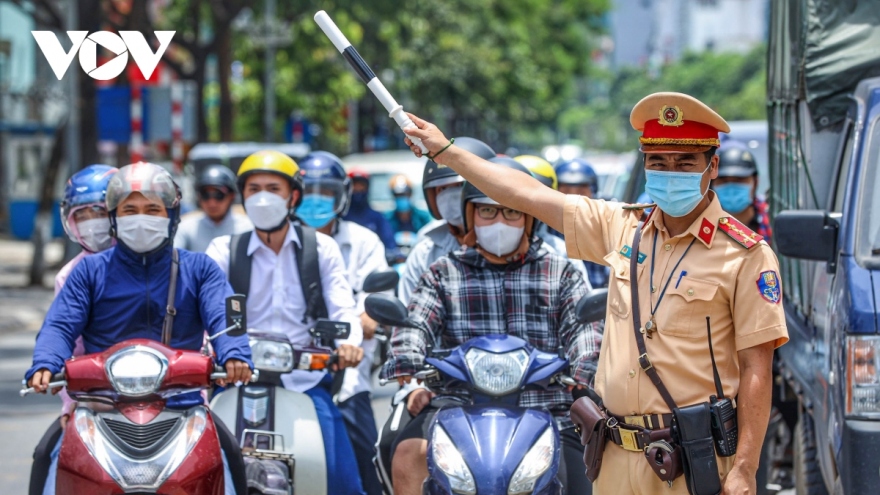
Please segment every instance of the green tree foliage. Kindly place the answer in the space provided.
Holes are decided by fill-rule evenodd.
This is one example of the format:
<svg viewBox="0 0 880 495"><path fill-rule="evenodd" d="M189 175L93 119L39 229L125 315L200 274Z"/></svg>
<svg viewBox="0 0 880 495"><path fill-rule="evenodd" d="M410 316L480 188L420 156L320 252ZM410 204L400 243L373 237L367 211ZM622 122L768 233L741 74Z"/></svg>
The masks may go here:
<svg viewBox="0 0 880 495"><path fill-rule="evenodd" d="M558 115L572 101L575 83L588 74L601 16L608 8L609 0L449 0L416 3L385 0L366 1L340 0L333 2L279 2L279 16L291 21L295 39L293 44L278 51L276 59L279 131L290 111L298 110L323 129L317 145L341 152L347 149L346 108L351 101L358 101L362 126L387 125L397 142L403 139L387 116L312 20L313 13L325 8L404 107L444 125L448 133L475 135L503 145L512 137L555 124ZM245 82L233 86L233 97L237 106L235 128L237 139L260 139L262 103L262 53L244 33L238 33L233 47L236 59L245 63ZM260 1L253 4L255 18L259 16Z"/></svg>
<svg viewBox="0 0 880 495"><path fill-rule="evenodd" d="M765 119L766 47L762 45L745 54L705 52L698 54L687 54L680 61L663 66L653 78L649 70L644 68L626 68L614 75L608 74L601 75L610 85L608 97L595 100L586 105L575 106L561 113L559 127L575 141L581 142L585 147L624 150L632 149L638 135L629 125L629 114L635 103L648 94L660 91L676 91L693 95L717 111L728 121Z"/></svg>

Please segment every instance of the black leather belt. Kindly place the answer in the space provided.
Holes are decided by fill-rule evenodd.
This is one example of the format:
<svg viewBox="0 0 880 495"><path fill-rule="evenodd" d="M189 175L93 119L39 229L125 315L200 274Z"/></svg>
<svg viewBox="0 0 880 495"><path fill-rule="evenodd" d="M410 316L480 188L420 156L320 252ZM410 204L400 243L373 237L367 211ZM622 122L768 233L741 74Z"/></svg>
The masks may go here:
<svg viewBox="0 0 880 495"><path fill-rule="evenodd" d="M611 414L608 415L615 418L619 423L653 430L657 430L670 427L672 422L673 417L671 413L665 414L658 414L636 415L622 416Z"/></svg>

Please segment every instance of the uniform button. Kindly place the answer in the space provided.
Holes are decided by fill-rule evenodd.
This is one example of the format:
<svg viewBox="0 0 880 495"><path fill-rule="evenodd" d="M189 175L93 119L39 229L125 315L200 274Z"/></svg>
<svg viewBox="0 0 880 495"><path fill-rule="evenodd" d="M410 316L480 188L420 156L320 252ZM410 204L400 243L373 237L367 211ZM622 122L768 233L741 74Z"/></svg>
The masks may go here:
<svg viewBox="0 0 880 495"><path fill-rule="evenodd" d="M632 378L636 375L635 370L631 369L629 372L629 377Z"/></svg>
<svg viewBox="0 0 880 495"><path fill-rule="evenodd" d="M694 294L694 290L692 289L688 289L687 293L689 296L693 296Z"/></svg>
<svg viewBox="0 0 880 495"><path fill-rule="evenodd" d="M671 249L671 245L670 244L666 244L664 247L665 250L668 251Z"/></svg>

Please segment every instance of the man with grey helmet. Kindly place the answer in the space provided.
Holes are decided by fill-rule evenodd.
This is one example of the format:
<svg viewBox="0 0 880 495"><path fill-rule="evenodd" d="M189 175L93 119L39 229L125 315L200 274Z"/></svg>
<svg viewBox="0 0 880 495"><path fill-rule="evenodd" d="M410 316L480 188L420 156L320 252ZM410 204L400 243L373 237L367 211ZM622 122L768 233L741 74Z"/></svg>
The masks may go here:
<svg viewBox="0 0 880 495"><path fill-rule="evenodd" d="M236 195L236 176L228 167L219 164L206 167L199 176L196 187L200 212L188 214L181 219L174 241L175 247L200 252L205 252L213 239L221 236L238 234L252 230L253 226L247 216L235 212L232 208Z"/></svg>

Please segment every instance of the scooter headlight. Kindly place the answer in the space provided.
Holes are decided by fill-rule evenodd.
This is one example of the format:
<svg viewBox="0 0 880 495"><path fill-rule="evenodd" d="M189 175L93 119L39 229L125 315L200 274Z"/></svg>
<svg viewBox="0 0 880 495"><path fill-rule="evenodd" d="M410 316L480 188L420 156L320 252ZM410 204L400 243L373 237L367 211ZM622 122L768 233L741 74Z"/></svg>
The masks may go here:
<svg viewBox="0 0 880 495"><path fill-rule="evenodd" d="M556 445L555 438L552 427L548 427L527 453L514 473L509 484L508 495L514 495L529 494L534 490L536 481L551 465Z"/></svg>
<svg viewBox="0 0 880 495"><path fill-rule="evenodd" d="M133 346L122 349L111 356L105 364L105 371L115 391L123 396L138 397L153 394L159 389L168 367L168 360L164 355L150 348L142 346Z"/></svg>
<svg viewBox="0 0 880 495"><path fill-rule="evenodd" d="M495 396L505 395L518 389L528 365L529 355L526 351L521 349L505 353L493 353L472 347L464 356L475 387L482 392Z"/></svg>
<svg viewBox="0 0 880 495"><path fill-rule="evenodd" d="M166 481L183 462L201 437L207 424L207 417L204 408L194 408L185 415L183 426L169 443L156 453L146 458L134 458L121 451L108 439L101 421L88 408L76 408L74 416L74 422L77 433L89 452L122 489L127 492L138 491L155 491Z"/></svg>
<svg viewBox="0 0 880 495"><path fill-rule="evenodd" d="M289 343L269 340L257 339L251 339L250 344L252 353L252 357L255 368L259 370L283 373L287 373L293 370L294 366L294 362L293 349Z"/></svg>
<svg viewBox="0 0 880 495"><path fill-rule="evenodd" d="M441 426L438 425L434 428L432 440L432 456L435 463L448 478L452 491L457 494L472 495L476 494L476 487L474 479L462 456L445 431Z"/></svg>

